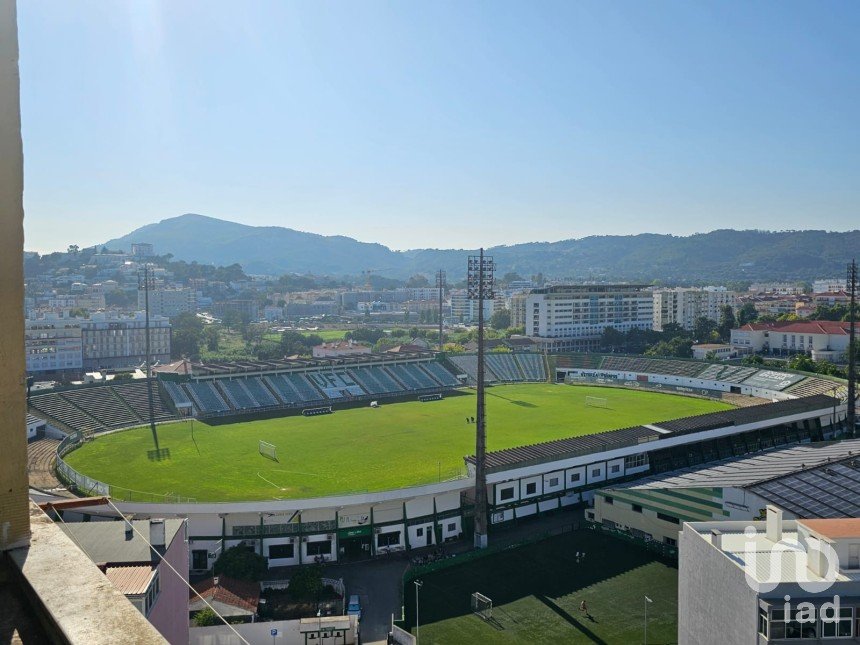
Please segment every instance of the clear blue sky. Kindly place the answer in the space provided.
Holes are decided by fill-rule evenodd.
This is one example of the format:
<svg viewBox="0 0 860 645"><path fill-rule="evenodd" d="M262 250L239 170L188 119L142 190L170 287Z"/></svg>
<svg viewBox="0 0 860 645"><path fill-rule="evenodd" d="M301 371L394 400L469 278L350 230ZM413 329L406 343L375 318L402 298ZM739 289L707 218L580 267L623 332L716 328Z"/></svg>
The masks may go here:
<svg viewBox="0 0 860 645"><path fill-rule="evenodd" d="M368 2L73 1L29 0L19 2L27 249L45 251L100 242L161 219L191 211L250 224L278 225L381 242L394 248L459 247L642 232L688 233L723 228L848 230L860 225L860 2L572 2Z"/></svg>

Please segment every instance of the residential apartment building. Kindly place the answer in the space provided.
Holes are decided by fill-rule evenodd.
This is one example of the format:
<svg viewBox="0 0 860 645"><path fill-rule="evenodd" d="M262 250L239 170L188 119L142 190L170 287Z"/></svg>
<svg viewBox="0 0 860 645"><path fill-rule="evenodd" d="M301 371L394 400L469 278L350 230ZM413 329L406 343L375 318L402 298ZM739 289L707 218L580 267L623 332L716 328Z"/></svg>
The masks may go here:
<svg viewBox="0 0 860 645"><path fill-rule="evenodd" d="M82 319L70 318L54 314L47 314L43 317L25 319L25 336L26 370L30 375L46 375L50 373L69 371L80 371L82 367Z"/></svg>
<svg viewBox="0 0 860 645"><path fill-rule="evenodd" d="M679 645L747 645L801 640L839 644L856 643L855 636L858 632L857 618L860 614L860 518L784 520L780 509L768 505L765 521L737 521L693 522L684 524L679 543L678 638Z"/></svg>
<svg viewBox="0 0 860 645"><path fill-rule="evenodd" d="M130 316L125 316L111 312L98 312L82 322L82 364L84 371L133 367L144 363L146 359L146 318L142 311ZM170 361L171 341L171 326L168 318L161 316L150 316L150 353L153 362L165 363Z"/></svg>
<svg viewBox="0 0 860 645"><path fill-rule="evenodd" d="M456 289L450 291L451 318L456 322L461 322L467 324L476 323L478 319L478 306L477 301L469 298L467 290L463 289ZM484 300L484 317L487 322L495 311L502 308L504 304L502 300Z"/></svg>
<svg viewBox="0 0 860 645"><path fill-rule="evenodd" d="M662 331L665 325L672 323L677 324L688 330L692 330L697 320L702 317L715 321L719 321L722 308L726 306L736 307L738 299L737 294L724 289L706 288L676 288L672 289L658 289L653 292L653 330Z"/></svg>
<svg viewBox="0 0 860 645"><path fill-rule="evenodd" d="M767 294L790 295L801 295L803 292L803 287L795 283L777 282L767 282L763 283L755 283L750 286L748 291L752 293Z"/></svg>
<svg viewBox="0 0 860 645"><path fill-rule="evenodd" d="M650 330L653 324L653 296L641 285L617 285L560 285L531 290L526 299L526 335L538 340L543 351L559 352L570 351L589 351L597 348L601 335L606 327L612 327L623 333L633 329Z"/></svg>
<svg viewBox="0 0 860 645"><path fill-rule="evenodd" d="M526 304L528 293L526 292L521 292L519 293L514 293L510 298L509 308L511 313L511 327L521 327L525 328L526 322Z"/></svg>
<svg viewBox="0 0 860 645"><path fill-rule="evenodd" d="M177 288L173 289L158 288L149 290L149 309L151 315L174 317L184 313L196 313L197 300L195 291L189 288ZM146 294L145 290L138 290L138 310L144 310L146 303Z"/></svg>

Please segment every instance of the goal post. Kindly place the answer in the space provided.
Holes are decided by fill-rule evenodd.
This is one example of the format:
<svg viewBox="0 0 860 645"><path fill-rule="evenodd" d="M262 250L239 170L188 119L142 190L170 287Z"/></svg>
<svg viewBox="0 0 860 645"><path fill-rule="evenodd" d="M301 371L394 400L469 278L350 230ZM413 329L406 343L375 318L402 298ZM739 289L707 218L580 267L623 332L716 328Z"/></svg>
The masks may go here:
<svg viewBox="0 0 860 645"><path fill-rule="evenodd" d="M473 613L477 615L484 620L489 620L492 616L492 600L488 597L478 592L474 592L471 596L471 605Z"/></svg>
<svg viewBox="0 0 860 645"><path fill-rule="evenodd" d="M260 440L259 443L259 452L262 456L270 459L274 461L278 461L276 451L276 446L277 445Z"/></svg>
<svg viewBox="0 0 860 645"><path fill-rule="evenodd" d="M589 396L585 396L585 406L590 407L609 408L608 399L601 397Z"/></svg>

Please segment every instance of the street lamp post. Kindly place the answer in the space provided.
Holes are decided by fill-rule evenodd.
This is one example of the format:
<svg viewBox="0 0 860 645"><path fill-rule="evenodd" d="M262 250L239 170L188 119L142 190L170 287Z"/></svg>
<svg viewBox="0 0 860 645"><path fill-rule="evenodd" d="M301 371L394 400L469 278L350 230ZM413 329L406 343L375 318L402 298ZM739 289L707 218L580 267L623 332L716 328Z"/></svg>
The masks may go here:
<svg viewBox="0 0 860 645"><path fill-rule="evenodd" d="M645 615L644 630L644 641L645 645L647 645L648 639L647 635L648 625L648 619L647 614L648 608L648 604L654 602L646 595L644 598Z"/></svg>
<svg viewBox="0 0 860 645"><path fill-rule="evenodd" d="M414 581L416 592L416 618L415 637L416 645L418 644L419 638L419 589L423 586L423 582L419 580Z"/></svg>

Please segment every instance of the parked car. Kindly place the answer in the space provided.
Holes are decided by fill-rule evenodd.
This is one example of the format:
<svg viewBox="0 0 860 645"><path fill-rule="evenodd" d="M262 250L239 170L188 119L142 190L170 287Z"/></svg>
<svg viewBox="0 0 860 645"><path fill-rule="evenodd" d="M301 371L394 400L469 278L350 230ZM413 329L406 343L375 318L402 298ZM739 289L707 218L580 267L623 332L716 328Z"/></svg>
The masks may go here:
<svg viewBox="0 0 860 645"><path fill-rule="evenodd" d="M347 609L347 615L355 615L360 622L361 616L361 607L359 597L358 595L350 595L348 602Z"/></svg>

